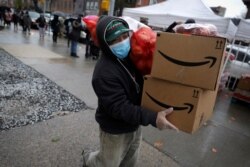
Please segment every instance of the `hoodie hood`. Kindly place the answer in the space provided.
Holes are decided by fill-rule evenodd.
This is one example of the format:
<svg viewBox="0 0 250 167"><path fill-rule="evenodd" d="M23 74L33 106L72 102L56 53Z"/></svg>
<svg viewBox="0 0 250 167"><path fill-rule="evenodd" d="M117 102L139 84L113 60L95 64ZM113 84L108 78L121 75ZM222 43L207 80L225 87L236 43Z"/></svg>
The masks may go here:
<svg viewBox="0 0 250 167"><path fill-rule="evenodd" d="M120 21L124 23L125 27L127 27L129 30L129 26L128 23L124 20L120 18L112 16L101 16L99 20L96 27L96 33L99 44L99 46L101 49L104 55L110 57L116 58L116 57L111 50L105 38L106 31L109 24L114 21Z"/></svg>

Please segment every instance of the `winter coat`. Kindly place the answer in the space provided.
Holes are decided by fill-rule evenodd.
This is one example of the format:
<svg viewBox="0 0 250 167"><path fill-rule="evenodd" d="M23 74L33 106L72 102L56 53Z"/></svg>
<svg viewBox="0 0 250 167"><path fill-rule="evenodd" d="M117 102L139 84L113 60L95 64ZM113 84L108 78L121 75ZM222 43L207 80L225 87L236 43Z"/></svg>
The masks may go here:
<svg viewBox="0 0 250 167"><path fill-rule="evenodd" d="M31 22L32 22L30 17L29 14L24 14L23 18L23 22L24 26L30 27L31 26Z"/></svg>
<svg viewBox="0 0 250 167"><path fill-rule="evenodd" d="M12 16L12 20L14 24L17 24L19 20L19 18L17 14L15 12Z"/></svg>
<svg viewBox="0 0 250 167"><path fill-rule="evenodd" d="M69 34L69 39L74 41L78 41L79 40L81 35L81 30L82 32L83 28L80 21L78 20L74 20L72 23L72 30Z"/></svg>
<svg viewBox="0 0 250 167"><path fill-rule="evenodd" d="M39 17L36 21L37 24L38 22L38 27L43 28L47 27L46 26L46 19L43 17Z"/></svg>
<svg viewBox="0 0 250 167"><path fill-rule="evenodd" d="M111 22L118 19L123 21L128 28L128 25L125 21L119 18L107 16L103 16L99 21L97 25L97 36L101 50L102 50L103 54L98 61L95 67L92 79L92 85L95 92L98 98L98 107L95 116L96 120L99 124L101 129L106 132L113 134L119 134L132 132L138 129L141 124L145 126L150 124L156 127L156 121L157 113L146 109L140 106L143 86L143 77L138 71L132 63L128 57L124 60L117 59L110 49L104 37L105 32L108 25Z"/></svg>
<svg viewBox="0 0 250 167"><path fill-rule="evenodd" d="M58 33L60 30L60 22L58 18L59 17L54 16L56 17L51 21L51 28L53 32Z"/></svg>

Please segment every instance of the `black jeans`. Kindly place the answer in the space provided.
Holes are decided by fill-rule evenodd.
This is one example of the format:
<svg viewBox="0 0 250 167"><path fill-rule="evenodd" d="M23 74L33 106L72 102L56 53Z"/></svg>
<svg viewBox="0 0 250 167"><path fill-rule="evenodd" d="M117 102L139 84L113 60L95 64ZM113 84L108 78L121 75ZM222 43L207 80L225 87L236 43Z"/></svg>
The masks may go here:
<svg viewBox="0 0 250 167"><path fill-rule="evenodd" d="M58 32L53 32L53 37L52 35L53 42L57 42Z"/></svg>

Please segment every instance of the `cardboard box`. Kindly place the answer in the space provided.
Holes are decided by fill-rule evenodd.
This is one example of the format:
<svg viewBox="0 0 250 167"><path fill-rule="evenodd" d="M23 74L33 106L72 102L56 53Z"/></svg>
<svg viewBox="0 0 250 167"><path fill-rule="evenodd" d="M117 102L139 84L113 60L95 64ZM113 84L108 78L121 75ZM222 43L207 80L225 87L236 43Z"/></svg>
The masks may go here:
<svg viewBox="0 0 250 167"><path fill-rule="evenodd" d="M240 89L248 91L250 91L250 78L240 78L238 84L237 83L237 88Z"/></svg>
<svg viewBox="0 0 250 167"><path fill-rule="evenodd" d="M158 78L167 80L191 86L212 90L216 89L218 83L217 83L223 62L226 39L219 37L207 37L203 36L187 35L178 34L162 32L157 34L156 49L154 53L151 75Z"/></svg>
<svg viewBox="0 0 250 167"><path fill-rule="evenodd" d="M216 98L217 94L217 91L212 91L178 84L164 80L151 77L146 77L144 83L142 102L142 106L153 111L158 112L170 107L174 107L174 111L167 119L181 130L185 132L192 133L196 131L206 121L211 117L215 103Z"/></svg>
<svg viewBox="0 0 250 167"><path fill-rule="evenodd" d="M250 91L245 90L236 88L234 92L232 97L239 100L249 103L250 103Z"/></svg>

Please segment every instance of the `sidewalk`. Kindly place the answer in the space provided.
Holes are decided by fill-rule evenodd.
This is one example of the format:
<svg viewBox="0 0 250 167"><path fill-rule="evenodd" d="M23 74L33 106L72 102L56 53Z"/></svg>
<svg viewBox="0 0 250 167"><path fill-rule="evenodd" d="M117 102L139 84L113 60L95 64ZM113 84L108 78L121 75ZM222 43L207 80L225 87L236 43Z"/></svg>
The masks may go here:
<svg viewBox="0 0 250 167"><path fill-rule="evenodd" d="M49 166L53 167L58 166L63 167L80 166L81 152L83 148L97 149L99 145L98 136L98 126L94 119L95 109L97 105L97 100L91 85L91 79L95 61L91 60L84 60L83 55L80 59L75 59L57 54L38 46L21 44L21 45L0 44L0 47L4 49L11 54L50 79L71 93L85 102L90 109L76 113L71 113L64 116L56 116L55 118L35 124L0 132L0 167L17 166ZM142 143L138 166L148 167L155 166L160 167L167 166L174 167L179 165L169 157L147 143L143 141Z"/></svg>
<svg viewBox="0 0 250 167"><path fill-rule="evenodd" d="M68 114L64 116L58 116L47 121L14 129L4 132L0 131L0 167L38 166L77 166L80 162L80 156L81 150L85 147L89 147L92 149L98 148L98 126L94 120L94 115L97 104L97 100L91 85L91 80L92 74L96 61L84 58L85 49L85 45L80 44L78 48L78 54L80 58L74 59L69 56L69 50L65 39L59 38L57 44L53 44L51 36L46 35L44 40L40 40L38 32L34 29L28 37L20 31L14 34L13 29L5 29L0 32L0 47L4 49L66 90L86 103L89 109L81 112ZM250 114L249 105L243 105L239 102L232 100L231 96L232 92L226 90L218 94L212 118L205 124L195 134L189 134L182 132L177 133L170 130L160 131L150 125L142 128L143 136L142 149L140 153L139 162L138 166L173 167L177 166L190 167L233 167L237 166L244 167L250 167L249 157L250 153ZM156 149L159 148L160 152Z"/></svg>

